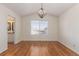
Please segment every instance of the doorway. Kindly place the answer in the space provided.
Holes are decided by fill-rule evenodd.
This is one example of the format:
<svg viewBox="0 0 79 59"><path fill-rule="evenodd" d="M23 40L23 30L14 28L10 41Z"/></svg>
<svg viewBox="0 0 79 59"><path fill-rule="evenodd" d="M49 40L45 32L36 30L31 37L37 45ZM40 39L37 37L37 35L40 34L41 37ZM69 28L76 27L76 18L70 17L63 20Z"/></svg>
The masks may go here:
<svg viewBox="0 0 79 59"><path fill-rule="evenodd" d="M15 36L14 38L15 34L15 18L11 16L8 16L8 23L7 21L8 25L8 30L7 28L8 32L8 43L14 43L14 40Z"/></svg>

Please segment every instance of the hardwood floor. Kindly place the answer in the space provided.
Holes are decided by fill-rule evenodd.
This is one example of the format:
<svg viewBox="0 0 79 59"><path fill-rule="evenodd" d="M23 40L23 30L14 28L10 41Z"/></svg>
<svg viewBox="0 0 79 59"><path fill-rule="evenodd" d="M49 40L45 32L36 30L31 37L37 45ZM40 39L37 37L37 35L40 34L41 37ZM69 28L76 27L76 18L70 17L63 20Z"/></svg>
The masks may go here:
<svg viewBox="0 0 79 59"><path fill-rule="evenodd" d="M36 42L30 41L32 42L28 41L26 42L21 42L15 45L13 43L9 43L9 46L8 50L0 54L2 56L78 56L78 54L77 54L66 47L60 43L55 41L56 42L45 42L47 41L43 42Z"/></svg>

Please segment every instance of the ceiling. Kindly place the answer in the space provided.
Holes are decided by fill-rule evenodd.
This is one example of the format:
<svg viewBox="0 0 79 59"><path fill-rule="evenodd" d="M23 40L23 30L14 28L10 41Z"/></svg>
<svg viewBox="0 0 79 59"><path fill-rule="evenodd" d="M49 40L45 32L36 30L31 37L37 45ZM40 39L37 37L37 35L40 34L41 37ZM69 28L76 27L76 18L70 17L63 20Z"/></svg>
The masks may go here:
<svg viewBox="0 0 79 59"><path fill-rule="evenodd" d="M29 15L30 14L37 13L39 11L41 4L39 3L5 3L2 5L4 5L10 9L17 13L21 16ZM74 5L76 4L73 3L45 3L44 2L43 7L47 14L50 14L55 16L59 16L60 15Z"/></svg>

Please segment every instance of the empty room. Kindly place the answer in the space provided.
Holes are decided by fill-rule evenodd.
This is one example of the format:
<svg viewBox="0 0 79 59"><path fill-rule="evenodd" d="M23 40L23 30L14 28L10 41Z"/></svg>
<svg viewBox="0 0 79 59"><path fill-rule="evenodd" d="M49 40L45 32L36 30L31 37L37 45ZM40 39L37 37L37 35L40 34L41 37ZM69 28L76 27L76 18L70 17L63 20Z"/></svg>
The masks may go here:
<svg viewBox="0 0 79 59"><path fill-rule="evenodd" d="M0 56L78 56L79 54L79 4L77 3L0 3Z"/></svg>

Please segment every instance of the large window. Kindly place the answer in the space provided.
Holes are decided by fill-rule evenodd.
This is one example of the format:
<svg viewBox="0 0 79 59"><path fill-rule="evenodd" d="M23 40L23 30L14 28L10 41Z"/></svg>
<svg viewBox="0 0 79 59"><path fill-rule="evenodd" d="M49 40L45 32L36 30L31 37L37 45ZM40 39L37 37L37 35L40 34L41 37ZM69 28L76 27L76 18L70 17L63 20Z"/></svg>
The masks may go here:
<svg viewBox="0 0 79 59"><path fill-rule="evenodd" d="M42 34L47 35L48 33L48 21L46 20L32 20L31 23L31 35L35 35Z"/></svg>

